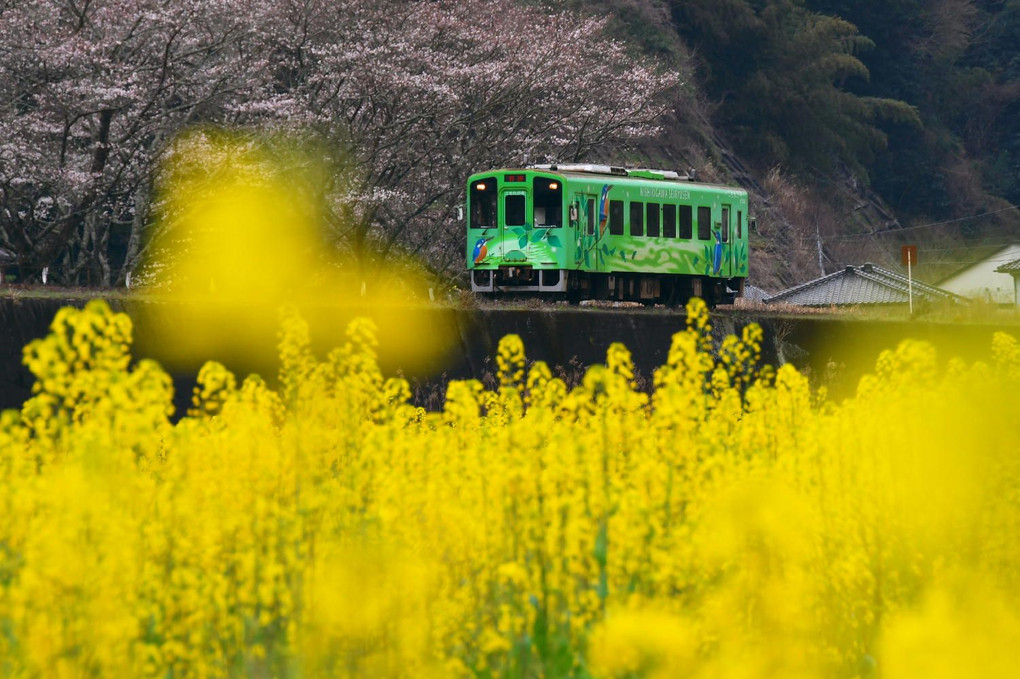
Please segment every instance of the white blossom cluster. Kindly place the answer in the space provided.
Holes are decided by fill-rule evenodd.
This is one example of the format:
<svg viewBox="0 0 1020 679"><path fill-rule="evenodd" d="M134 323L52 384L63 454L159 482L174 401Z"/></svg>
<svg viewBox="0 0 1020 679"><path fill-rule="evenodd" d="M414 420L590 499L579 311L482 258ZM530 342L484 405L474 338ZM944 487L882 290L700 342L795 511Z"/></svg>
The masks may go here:
<svg viewBox="0 0 1020 679"><path fill-rule="evenodd" d="M316 136L324 154L337 160L343 174L322 190L338 216L337 243L368 245L382 254L394 248L425 255L439 270L453 266L461 252L459 227L451 220L467 174L479 168L548 160L574 161L654 132L656 122L678 91L678 74L635 60L607 34L604 21L500 0L281 0L270 2L251 0L0 0L0 246L15 253L25 266L49 266L64 283L120 283L140 260L155 228L153 182L183 130L205 125Z"/></svg>

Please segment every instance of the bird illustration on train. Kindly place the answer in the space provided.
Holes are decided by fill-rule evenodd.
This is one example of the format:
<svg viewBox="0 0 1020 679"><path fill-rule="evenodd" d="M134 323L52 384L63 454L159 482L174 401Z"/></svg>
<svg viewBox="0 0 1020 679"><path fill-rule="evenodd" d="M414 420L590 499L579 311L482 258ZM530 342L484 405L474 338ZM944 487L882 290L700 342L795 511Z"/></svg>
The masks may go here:
<svg viewBox="0 0 1020 679"><path fill-rule="evenodd" d="M485 260L488 254L487 243L493 237L484 237L478 238L475 243L472 258L473 263L476 265L482 264Z"/></svg>

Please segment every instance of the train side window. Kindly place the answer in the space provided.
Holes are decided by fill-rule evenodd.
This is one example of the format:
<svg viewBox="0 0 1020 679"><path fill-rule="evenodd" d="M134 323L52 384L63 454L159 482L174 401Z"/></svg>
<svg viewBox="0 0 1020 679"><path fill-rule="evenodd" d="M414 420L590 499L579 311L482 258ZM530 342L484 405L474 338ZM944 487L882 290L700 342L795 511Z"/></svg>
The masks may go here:
<svg viewBox="0 0 1020 679"><path fill-rule="evenodd" d="M722 208L721 241L726 244L729 240L730 224L730 208L727 206Z"/></svg>
<svg viewBox="0 0 1020 679"><path fill-rule="evenodd" d="M736 237L739 241L742 237L742 221L743 219L741 211L738 211L737 216Z"/></svg>
<svg viewBox="0 0 1020 679"><path fill-rule="evenodd" d="M697 219L698 235L698 240L711 240L712 236L711 231L711 209L708 207L698 207Z"/></svg>
<svg viewBox="0 0 1020 679"><path fill-rule="evenodd" d="M640 202L630 202L630 236L640 236L644 235L644 205Z"/></svg>
<svg viewBox="0 0 1020 679"><path fill-rule="evenodd" d="M647 235L650 237L658 237L660 234L660 205L657 203L647 203L646 208L646 217Z"/></svg>
<svg viewBox="0 0 1020 679"><path fill-rule="evenodd" d="M623 235L624 229L624 218L623 201L610 200L609 223L609 230L611 235Z"/></svg>
<svg viewBox="0 0 1020 679"><path fill-rule="evenodd" d="M474 181L470 188L470 204L469 227L473 229L494 228L497 224L497 185L495 176Z"/></svg>
<svg viewBox="0 0 1020 679"><path fill-rule="evenodd" d="M505 196L504 205L504 220L506 226L521 226L525 225L526 219L526 200L524 194L509 194Z"/></svg>
<svg viewBox="0 0 1020 679"><path fill-rule="evenodd" d="M679 238L689 240L693 237L693 211L691 206L687 205L679 205L680 215Z"/></svg>
<svg viewBox="0 0 1020 679"><path fill-rule="evenodd" d="M594 235L595 231L596 216L595 213L595 203L594 199L587 199L587 235Z"/></svg>
<svg viewBox="0 0 1020 679"><path fill-rule="evenodd" d="M675 205L670 204L666 204L662 206L663 211L662 216L662 220L663 236L667 238L675 238L677 234L677 209Z"/></svg>

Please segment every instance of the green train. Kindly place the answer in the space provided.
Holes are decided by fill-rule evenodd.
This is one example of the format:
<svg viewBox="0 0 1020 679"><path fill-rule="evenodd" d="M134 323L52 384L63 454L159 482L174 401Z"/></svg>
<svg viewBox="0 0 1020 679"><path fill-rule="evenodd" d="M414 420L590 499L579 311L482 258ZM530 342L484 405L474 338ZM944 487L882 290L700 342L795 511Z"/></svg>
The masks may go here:
<svg viewBox="0 0 1020 679"><path fill-rule="evenodd" d="M682 305L692 296L702 297L711 305L730 302L742 295L748 271L748 198L745 190L696 182L673 171L628 168L587 164L556 164L492 170L471 175L467 187L467 227L466 260L474 293L536 293L573 299L611 299Z"/></svg>

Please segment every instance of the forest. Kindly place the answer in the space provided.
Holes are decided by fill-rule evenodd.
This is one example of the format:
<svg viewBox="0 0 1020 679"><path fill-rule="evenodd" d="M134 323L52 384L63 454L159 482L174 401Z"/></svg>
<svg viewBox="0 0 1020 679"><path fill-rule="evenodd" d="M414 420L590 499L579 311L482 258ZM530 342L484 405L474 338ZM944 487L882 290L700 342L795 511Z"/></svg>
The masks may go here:
<svg viewBox="0 0 1020 679"><path fill-rule="evenodd" d="M463 225L457 221L464 177L478 168L553 161L600 161L694 169L707 180L743 185L751 191L758 221L750 282L773 290L869 257L891 262L902 242L921 243L922 264L933 276L1004 242L1017 227L1020 196L1020 59L1014 41L1020 30L1018 0L896 0L879 4L825 0L575 0L517 1L289 0L263 4L240 0L0 0L0 265L19 282L37 282L45 267L51 282L71 286L117 286L143 278L157 236L173 230L176 217L162 188L173 177L213 181L231 159L209 160L218 136L231 133L274 159L274 172L299 184L322 221L324 246L351 255L360 265L406 257L423 260L442 285L454 286L462 275Z"/></svg>

